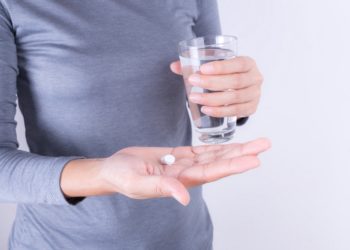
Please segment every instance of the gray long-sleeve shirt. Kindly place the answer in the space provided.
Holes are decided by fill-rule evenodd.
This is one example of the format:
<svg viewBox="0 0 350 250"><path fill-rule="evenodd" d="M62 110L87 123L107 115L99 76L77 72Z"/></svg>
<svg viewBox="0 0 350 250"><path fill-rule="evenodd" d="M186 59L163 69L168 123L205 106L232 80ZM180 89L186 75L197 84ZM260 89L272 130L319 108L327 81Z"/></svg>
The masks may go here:
<svg viewBox="0 0 350 250"><path fill-rule="evenodd" d="M88 197L74 205L66 200L61 192L59 182L61 171L68 161L81 157L106 157L125 147L132 146L168 146L191 145L191 129L186 107L185 93L182 79L169 70L169 63L177 59L177 43L181 40L203 35L220 33L216 2L212 0L130 0L126 1L110 0L0 0L0 201L19 203L17 214L9 242L11 249L147 249L151 250L164 249L211 249L212 239L212 224L199 186L190 190L192 200L188 207L183 207L171 198L143 200L134 200L119 194L99 197ZM14 119L17 97L25 122L26 136L30 152L18 151Z"/></svg>

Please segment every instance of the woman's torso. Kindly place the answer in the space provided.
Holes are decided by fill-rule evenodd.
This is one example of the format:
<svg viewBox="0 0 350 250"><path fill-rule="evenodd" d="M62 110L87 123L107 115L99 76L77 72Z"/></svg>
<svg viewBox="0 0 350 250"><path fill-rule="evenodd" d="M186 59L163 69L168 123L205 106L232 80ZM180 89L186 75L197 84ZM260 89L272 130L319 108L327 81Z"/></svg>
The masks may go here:
<svg viewBox="0 0 350 250"><path fill-rule="evenodd" d="M31 152L49 156L80 155L88 157L105 157L127 146L168 146L189 145L191 141L191 129L186 107L185 92L181 77L170 72L168 64L177 59L177 42L195 36L192 30L197 13L197 1L165 1L117 1L113 0L69 1L53 0L21 1L7 0L6 4L10 13L16 37L19 73L17 84L19 104L25 120L27 142ZM19 205L16 220L9 243L13 249L208 249L212 239L212 227L209 215L201 194L201 187L191 189L192 201L188 207L183 207L170 198L138 201L119 195L87 198L76 206Z"/></svg>

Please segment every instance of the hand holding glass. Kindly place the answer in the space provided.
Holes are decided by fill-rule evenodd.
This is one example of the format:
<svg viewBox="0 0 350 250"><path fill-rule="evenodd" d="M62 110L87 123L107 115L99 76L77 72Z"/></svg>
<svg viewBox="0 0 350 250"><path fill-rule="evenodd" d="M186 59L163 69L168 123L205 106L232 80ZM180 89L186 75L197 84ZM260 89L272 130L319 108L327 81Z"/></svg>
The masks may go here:
<svg viewBox="0 0 350 250"><path fill-rule="evenodd" d="M189 76L195 73L200 73L200 65L214 61L231 59L237 56L237 38L233 36L205 36L179 42L179 54L187 95L188 97L192 92L203 93L208 93L215 92L196 86L192 86L188 81ZM197 133L199 133L199 140L205 143L215 144L227 142L232 139L236 128L236 117L225 117L221 118L208 116L201 111L202 105L194 103L188 100L188 104L191 118Z"/></svg>

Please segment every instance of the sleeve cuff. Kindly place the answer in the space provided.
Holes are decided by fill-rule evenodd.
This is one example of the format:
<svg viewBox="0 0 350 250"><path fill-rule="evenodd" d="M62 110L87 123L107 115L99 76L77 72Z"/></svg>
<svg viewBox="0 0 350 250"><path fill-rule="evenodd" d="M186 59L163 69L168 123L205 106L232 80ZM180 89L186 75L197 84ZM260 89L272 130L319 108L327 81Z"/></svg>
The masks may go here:
<svg viewBox="0 0 350 250"><path fill-rule="evenodd" d="M63 169L66 165L66 164L72 160L79 159L83 159L86 157L76 156L71 156L69 157L58 157L52 165L51 176L50 180L52 180L52 182L48 187L46 199L43 201L47 204L60 205L75 205L85 199L85 197L66 197L63 192L60 185L61 176Z"/></svg>
<svg viewBox="0 0 350 250"><path fill-rule="evenodd" d="M236 124L237 122L237 126L242 126L243 125L248 121L249 117L240 117L242 118L238 118Z"/></svg>
<svg viewBox="0 0 350 250"><path fill-rule="evenodd" d="M85 197L65 197L66 201L71 205L75 205L79 203L85 199Z"/></svg>

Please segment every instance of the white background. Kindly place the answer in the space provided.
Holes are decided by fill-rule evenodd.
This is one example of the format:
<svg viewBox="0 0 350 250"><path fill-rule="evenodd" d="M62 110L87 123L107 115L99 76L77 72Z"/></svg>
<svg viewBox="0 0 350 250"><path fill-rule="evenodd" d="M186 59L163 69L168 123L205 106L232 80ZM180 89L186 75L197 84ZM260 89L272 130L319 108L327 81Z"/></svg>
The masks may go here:
<svg viewBox="0 0 350 250"><path fill-rule="evenodd" d="M243 141L262 136L270 137L273 143L273 148L261 158L262 166L258 169L243 175L231 177L205 187L205 194L215 227L215 250L350 250L350 131L350 120L349 116L350 100L349 62L350 28L350 4L345 0L218 0L224 34L237 35L240 39L240 53L255 58L265 77L264 90L259 110L237 134L236 141ZM5 249L7 239L15 210L14 205L1 204L0 209L0 249ZM19 117L18 135L22 148L25 148L23 126Z"/></svg>

